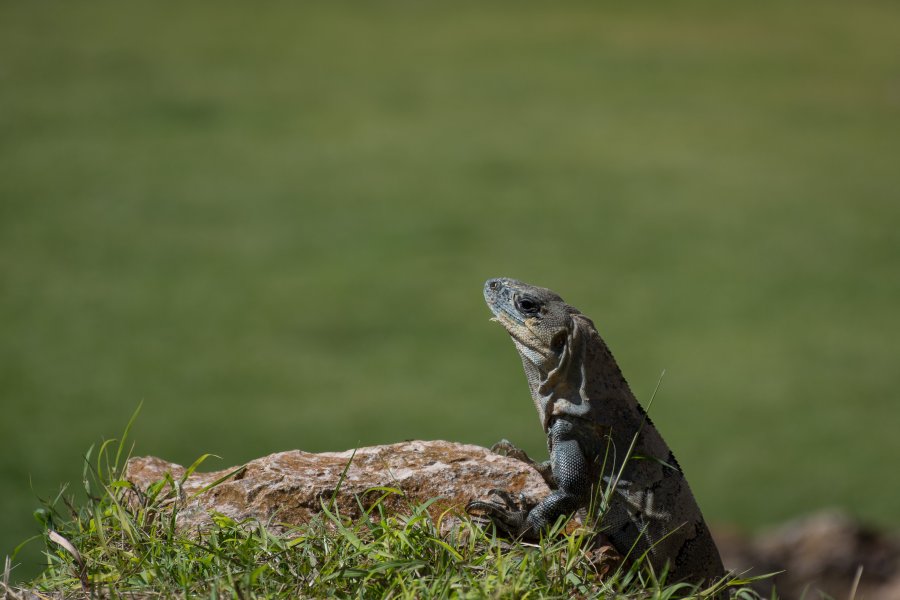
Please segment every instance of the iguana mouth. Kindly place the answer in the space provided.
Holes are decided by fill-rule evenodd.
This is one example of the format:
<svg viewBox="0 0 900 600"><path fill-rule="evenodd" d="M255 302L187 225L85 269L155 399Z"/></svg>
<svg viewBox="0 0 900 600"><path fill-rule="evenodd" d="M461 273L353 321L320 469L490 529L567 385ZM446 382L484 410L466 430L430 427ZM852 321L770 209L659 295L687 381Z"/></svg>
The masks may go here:
<svg viewBox="0 0 900 600"><path fill-rule="evenodd" d="M520 326L525 326L525 321L520 316L507 308L503 305L497 305L495 304L490 307L492 311L495 315L495 319L508 328L513 324Z"/></svg>

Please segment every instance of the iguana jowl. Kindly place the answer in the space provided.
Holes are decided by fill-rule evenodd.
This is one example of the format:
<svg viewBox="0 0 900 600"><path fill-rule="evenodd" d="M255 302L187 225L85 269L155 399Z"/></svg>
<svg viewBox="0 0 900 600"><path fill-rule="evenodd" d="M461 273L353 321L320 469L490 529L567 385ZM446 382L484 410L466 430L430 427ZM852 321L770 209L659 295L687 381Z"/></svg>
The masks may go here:
<svg viewBox="0 0 900 600"><path fill-rule="evenodd" d="M705 582L725 575L718 551L676 459L635 398L612 355L591 320L550 290L505 278L487 280L484 290L485 300L498 321L505 327L520 354L534 403L547 436L550 461L536 466L554 491L529 510L520 507L509 493L493 491L503 502L471 501L466 510L485 513L501 530L514 537L537 538L541 530L553 524L558 517L588 506L599 484L603 489L616 482L601 522L602 531L622 555L641 556L644 552L657 572L669 564L669 581ZM498 449L530 461L525 454L504 440Z"/></svg>

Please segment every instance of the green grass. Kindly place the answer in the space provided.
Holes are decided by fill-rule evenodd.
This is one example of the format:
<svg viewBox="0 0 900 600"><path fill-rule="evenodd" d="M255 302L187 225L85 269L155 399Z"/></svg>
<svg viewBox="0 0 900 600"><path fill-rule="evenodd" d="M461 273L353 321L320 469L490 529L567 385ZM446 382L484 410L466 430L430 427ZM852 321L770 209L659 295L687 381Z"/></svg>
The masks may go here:
<svg viewBox="0 0 900 600"><path fill-rule="evenodd" d="M440 438L488 445L503 436L539 456L544 443L514 351L480 300L483 279L504 274L551 287L595 319L640 398L646 399L664 368L667 372L651 415L676 453L709 520L757 527L818 507L840 505L869 520L897 526L900 483L884 474L884 458L900 455L899 278L900 109L898 79L900 6L875 2L644 3L606 6L590 2L370 3L334 2L243 4L0 2L0 316L0 556L35 531L34 501L79 476L67 458L122 422L143 399L138 452L185 463L207 450L223 457L221 468L284 449L335 450L413 438ZM42 560L32 553L15 575L34 573Z"/></svg>
<svg viewBox="0 0 900 600"><path fill-rule="evenodd" d="M703 588L682 584L665 584L666 573L656 573L638 557L631 565L613 561L593 547L589 530L582 528L566 535L563 520L536 545L502 541L464 516L443 512L436 521L428 509L431 501L420 504L407 501L407 509L399 512L385 510L383 500L402 491L390 488L377 488L380 498L355 521L342 516L334 499L323 501L321 514L302 526L250 519L240 522L213 511L209 527L178 529L175 518L187 499L180 486L206 457L199 458L177 482L170 475L141 489L124 478L128 429L119 441L109 440L85 455L83 480L87 501L80 506L62 491L39 511L46 564L44 571L25 588L47 594L153 598L233 597L294 598L298 597L385 598L610 598L652 600L715 598L720 591L731 590L737 600L760 600L746 585L752 580L724 579ZM442 519L457 519L458 524L441 528ZM0 592L4 592L8 574L0 573ZM191 496L204 493L228 477Z"/></svg>

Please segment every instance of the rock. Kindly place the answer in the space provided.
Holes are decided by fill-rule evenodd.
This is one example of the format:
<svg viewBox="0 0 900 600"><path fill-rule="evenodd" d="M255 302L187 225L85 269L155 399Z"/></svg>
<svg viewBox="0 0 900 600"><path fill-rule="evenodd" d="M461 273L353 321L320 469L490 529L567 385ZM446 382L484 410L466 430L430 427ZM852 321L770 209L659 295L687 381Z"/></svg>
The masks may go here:
<svg viewBox="0 0 900 600"><path fill-rule="evenodd" d="M430 506L429 512L436 521L446 511L461 511L469 499L486 497L490 489L498 488L524 494L529 501L537 501L550 491L539 474L524 462L495 454L482 447L441 441L410 441L396 444L360 448L355 451L312 453L297 450L278 453L249 462L233 477L191 500L194 493L236 469L232 468L210 473L192 473L184 483L182 496L185 500L178 513L178 526L191 527L210 523L209 511L214 511L238 520L254 517L265 523L292 525L304 524L322 511L322 502L329 502L334 495L339 514L353 518L361 515L360 505L369 508L384 492L370 488L387 487L401 490L404 495L389 495L383 503L385 509L394 510L405 507L408 502L420 503L435 498L441 498ZM125 477L142 490L162 479L167 471L176 482L184 475L185 467L153 457L130 458Z"/></svg>
<svg viewBox="0 0 900 600"><path fill-rule="evenodd" d="M848 598L859 568L863 568L855 597L873 600L897 600L900 596L900 538L866 527L840 511L830 510L816 513L763 532L753 538L746 538L733 531L717 531L715 536L727 568L741 572L752 568L751 574L761 574L784 570L773 580L780 597L787 599L819 596L821 592L835 598ZM773 582L767 582L756 587L766 595Z"/></svg>
<svg viewBox="0 0 900 600"><path fill-rule="evenodd" d="M396 488L404 493L385 497L384 509L408 512L408 504L442 498L429 506L430 515L447 531L470 499L488 497L489 489L498 488L524 494L528 502L536 502L550 492L543 480L533 468L519 460L497 455L482 447L439 441L411 441L390 445L361 448L355 451L316 453L297 451L282 452L249 462L232 477L193 499L194 494L236 469L232 468L210 473L192 473L183 484L177 525L191 528L209 523L211 510L239 521L254 517L277 531L307 522L322 512L321 504L334 496L337 509L343 516L355 518L385 493L376 487ZM713 530L727 569L757 575L785 570L785 572L756 586L768 598L773 581L781 599L820 597L820 591L834 598L847 598L860 565L863 569L856 597L871 600L900 600L900 538L865 527L841 512L826 511L787 523L751 538L734 529ZM169 473L176 482L185 474L185 467L151 457L130 459L125 477L143 490Z"/></svg>

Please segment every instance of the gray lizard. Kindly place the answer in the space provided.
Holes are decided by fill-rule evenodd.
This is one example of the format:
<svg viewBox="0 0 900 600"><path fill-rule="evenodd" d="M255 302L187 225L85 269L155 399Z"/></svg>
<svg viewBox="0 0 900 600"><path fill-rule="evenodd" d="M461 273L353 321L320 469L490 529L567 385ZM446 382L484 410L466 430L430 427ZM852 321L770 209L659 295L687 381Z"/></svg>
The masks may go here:
<svg viewBox="0 0 900 600"><path fill-rule="evenodd" d="M469 512L484 513L504 534L533 540L562 515L575 513L599 497L602 511L601 530L623 556L634 558L643 554L658 573L668 564L668 581L709 582L725 575L719 553L681 469L671 451L636 400L605 342L601 339L592 321L551 291L506 278L487 280L483 295L496 320L505 327L521 357L533 400L547 437L550 461L535 465L554 491L533 507L525 507L506 491L492 490L503 503L475 500L466 505ZM494 449L531 462L525 454L504 439Z"/></svg>

